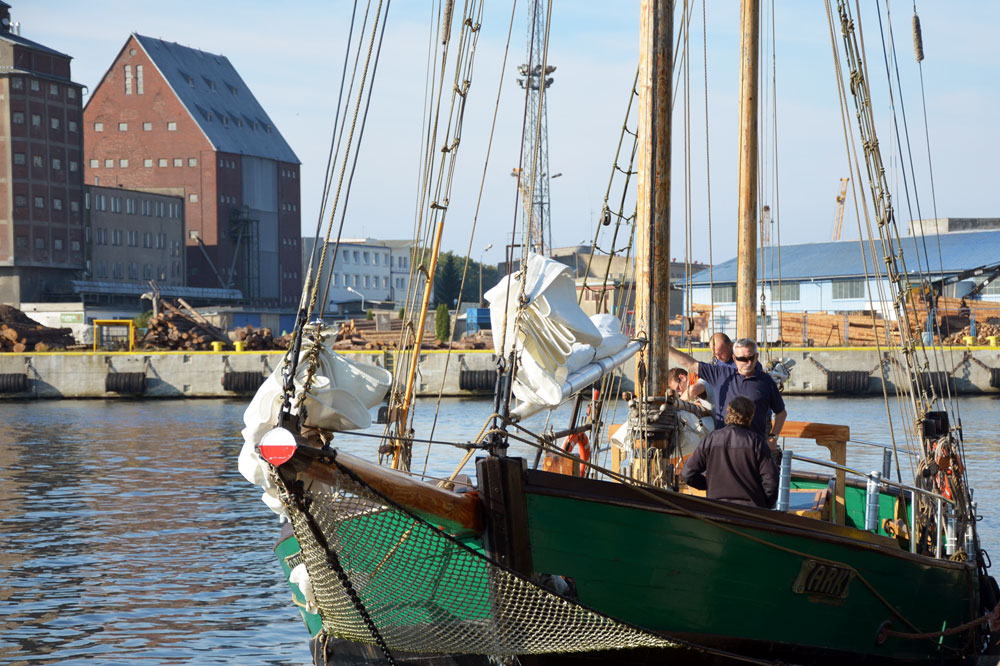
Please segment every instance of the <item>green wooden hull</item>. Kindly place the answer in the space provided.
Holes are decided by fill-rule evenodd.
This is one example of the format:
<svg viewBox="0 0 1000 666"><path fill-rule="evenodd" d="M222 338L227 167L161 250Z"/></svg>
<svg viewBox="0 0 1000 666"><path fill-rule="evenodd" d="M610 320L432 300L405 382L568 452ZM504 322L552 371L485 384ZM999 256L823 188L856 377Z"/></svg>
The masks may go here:
<svg viewBox="0 0 1000 666"><path fill-rule="evenodd" d="M532 561L535 572L562 575L573 579L581 602L601 612L651 630L695 638L719 646L753 643L871 656L875 658L913 660L952 658L971 649L968 633L938 641L889 638L881 645L877 640L881 626L888 620L897 631L913 631L899 615L923 633L960 625L976 617L978 608L976 571L973 567L903 552L888 539L866 538L859 530L827 524L820 521L675 494L666 495L669 506L619 485L528 471L526 498ZM846 586L844 598L793 591L806 560L838 563L858 573Z"/></svg>
<svg viewBox="0 0 1000 666"><path fill-rule="evenodd" d="M448 663L493 653L468 639L493 634L492 623L518 621L513 608L540 608L510 585L494 587L502 576L533 580L548 587L560 576L572 582L568 596L627 629L732 652L798 663L841 663L846 659L878 663L956 662L976 652L978 632L966 631L939 639L894 637L882 631L935 632L967 623L980 615L978 572L974 566L906 552L892 538L821 520L663 491L524 469L519 459L488 457L478 462L478 498L484 526L447 536L439 521L418 519L387 494L390 504L345 504L345 511L329 522L317 517L357 595L383 635L394 635L394 647L416 645ZM330 561L320 552L312 561L313 585L332 613L323 623L339 654L331 663L368 663L370 635L356 622L337 576L325 575ZM528 653L535 663L591 663L616 654L610 641L596 641L583 650L578 652L537 650ZM659 664L678 648L630 639L628 661ZM438 630L461 641L418 640ZM894 498L886 496L880 503L885 518L893 514ZM312 541L312 529L300 521L298 538ZM860 519L851 501L845 514L849 525ZM424 654L411 656L414 663L428 663ZM316 589L319 577L331 588ZM864 494L849 493L856 503Z"/></svg>

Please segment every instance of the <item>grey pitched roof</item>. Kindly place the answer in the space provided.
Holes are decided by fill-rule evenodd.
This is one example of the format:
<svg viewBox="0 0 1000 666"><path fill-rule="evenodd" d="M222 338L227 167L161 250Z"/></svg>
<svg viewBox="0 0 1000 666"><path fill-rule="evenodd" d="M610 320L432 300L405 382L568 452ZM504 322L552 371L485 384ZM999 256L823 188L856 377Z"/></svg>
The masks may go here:
<svg viewBox="0 0 1000 666"><path fill-rule="evenodd" d="M230 62L226 57L135 33L134 36L217 151L274 159L289 163L300 163L297 157Z"/></svg>
<svg viewBox="0 0 1000 666"><path fill-rule="evenodd" d="M1000 264L1000 230L986 231L954 232L935 235L904 237L900 242L907 272L955 273L985 265ZM782 246L780 250L780 276L785 280L864 277L865 273L862 252L863 246L868 265L868 274L872 273L872 243L854 240ZM733 258L713 267L714 284L737 282L737 259ZM777 273L779 264L779 255L773 247L757 252L758 272L766 270ZM694 275L692 283L698 285L710 284L710 274L707 269ZM876 256L884 273L882 242L875 242Z"/></svg>

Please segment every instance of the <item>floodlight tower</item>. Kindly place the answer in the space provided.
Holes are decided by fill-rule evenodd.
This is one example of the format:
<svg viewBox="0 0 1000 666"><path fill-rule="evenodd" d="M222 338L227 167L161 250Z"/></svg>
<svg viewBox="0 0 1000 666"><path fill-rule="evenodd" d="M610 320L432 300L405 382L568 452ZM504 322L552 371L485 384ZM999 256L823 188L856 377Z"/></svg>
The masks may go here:
<svg viewBox="0 0 1000 666"><path fill-rule="evenodd" d="M549 170L546 103L547 93L554 80L550 75L557 68L546 62L543 69L548 18L545 1L533 0L528 20L528 44L527 63L519 66L519 85L527 91L527 112L523 129L523 150L521 158L522 169L519 173L515 170L525 206L528 235L527 243L530 249L544 255L551 251L552 241L550 222L549 191Z"/></svg>

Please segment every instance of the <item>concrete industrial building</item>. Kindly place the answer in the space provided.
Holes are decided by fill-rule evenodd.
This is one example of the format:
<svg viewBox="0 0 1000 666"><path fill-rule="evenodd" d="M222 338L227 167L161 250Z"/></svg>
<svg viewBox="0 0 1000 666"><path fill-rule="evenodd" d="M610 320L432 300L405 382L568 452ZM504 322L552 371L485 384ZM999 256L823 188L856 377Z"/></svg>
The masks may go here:
<svg viewBox="0 0 1000 666"><path fill-rule="evenodd" d="M11 30L10 5L0 1L0 138L0 246L0 302L18 305L24 301L48 300L68 289L67 284L85 268L82 199L82 155L81 108L82 86L71 79L70 56L27 39Z"/></svg>
<svg viewBox="0 0 1000 666"><path fill-rule="evenodd" d="M887 281L865 277L873 273L871 256L884 257L880 244L853 240L781 246L780 265L774 248L758 251L758 267L781 265L780 285L775 274L773 288L769 277L762 289L769 308L792 312L856 313L883 310L883 303L869 300L869 294L891 296ZM955 232L902 238L899 247L914 286L919 285L919 273L929 274L932 278L956 276L964 271L981 266L1000 265L1000 230ZM733 258L714 267L712 281L707 270L694 275L692 283L692 303L715 306L715 330L734 335L736 326L736 294L737 260ZM982 278L970 278L949 285L944 296L964 297ZM1000 280L985 287L977 297L985 301L1000 301ZM769 338L774 339L775 331L769 331ZM892 311L890 302L885 309Z"/></svg>
<svg viewBox="0 0 1000 666"><path fill-rule="evenodd" d="M129 38L90 97L84 112L85 176L87 184L183 194L186 226L186 282L191 287L240 290L243 299L255 305L288 309L297 306L301 289L300 206L299 160L226 57L133 33Z"/></svg>
<svg viewBox="0 0 1000 666"><path fill-rule="evenodd" d="M117 188L85 185L85 208L87 219L88 270L84 280L74 281L74 289L85 303L108 303L137 304L141 294L150 290L149 280L154 280L165 297L184 285L184 197Z"/></svg>

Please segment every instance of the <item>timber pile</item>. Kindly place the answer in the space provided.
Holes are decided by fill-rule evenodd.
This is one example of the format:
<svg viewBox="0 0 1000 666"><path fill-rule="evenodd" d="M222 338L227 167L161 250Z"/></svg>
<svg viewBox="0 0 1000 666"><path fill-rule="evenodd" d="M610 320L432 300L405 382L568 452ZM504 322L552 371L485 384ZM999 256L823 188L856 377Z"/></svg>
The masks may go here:
<svg viewBox="0 0 1000 666"><path fill-rule="evenodd" d="M228 337L234 341L240 341L244 343L244 349L248 351L264 350L287 349L287 344L283 347L279 346L279 339L274 339L271 328L262 328L256 329L249 325L242 328L238 328L230 332Z"/></svg>
<svg viewBox="0 0 1000 666"><path fill-rule="evenodd" d="M367 319L350 319L341 323L335 338L333 349L338 350L389 350L398 348L404 322L400 319L391 319L389 331L376 331L376 321Z"/></svg>
<svg viewBox="0 0 1000 666"><path fill-rule="evenodd" d="M873 323L870 315L851 315L823 313L789 313L783 312L779 314L781 342L787 345L800 345L809 342L816 346L873 346L878 342L885 345L887 330L893 339L898 339L898 328L894 322L887 322L879 318Z"/></svg>
<svg viewBox="0 0 1000 666"><path fill-rule="evenodd" d="M41 352L65 348L74 345L75 341L70 328L52 328L44 326L28 317L18 309L8 305L0 304L0 352L9 352L22 353L28 351L37 351Z"/></svg>
<svg viewBox="0 0 1000 666"><path fill-rule="evenodd" d="M983 346L990 344L988 337L994 337L1000 340L1000 325L982 324L976 324L976 336L971 344ZM970 336L971 332L971 327L967 326L962 329L944 338L943 345L966 345L965 337Z"/></svg>
<svg viewBox="0 0 1000 666"><path fill-rule="evenodd" d="M185 305L188 313L164 300L160 304L165 309L149 321L147 333L138 343L145 349L189 350L194 351L211 349L211 342L229 343L228 337L199 314L180 300L178 302Z"/></svg>
<svg viewBox="0 0 1000 666"><path fill-rule="evenodd" d="M393 350L398 349L403 329L403 321L399 319L391 319L388 331L377 331L375 320L352 319L343 322L338 330L332 349L340 351L348 351ZM493 343L490 331L484 331L474 336L469 336L453 343L452 348L456 350L492 349ZM432 329L428 327L425 331L422 349L447 349L448 345L437 340Z"/></svg>

